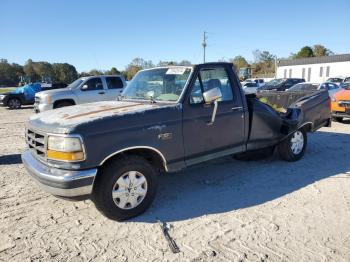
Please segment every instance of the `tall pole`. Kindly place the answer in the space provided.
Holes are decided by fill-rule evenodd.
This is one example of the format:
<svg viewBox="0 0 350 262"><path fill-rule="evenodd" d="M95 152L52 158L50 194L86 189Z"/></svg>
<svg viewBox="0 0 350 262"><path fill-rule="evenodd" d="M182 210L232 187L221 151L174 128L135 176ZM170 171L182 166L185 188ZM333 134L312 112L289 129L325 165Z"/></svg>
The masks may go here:
<svg viewBox="0 0 350 262"><path fill-rule="evenodd" d="M207 38L206 33L204 30L203 39L202 45L203 47L203 63L207 62L206 61L206 48L207 44L206 42Z"/></svg>

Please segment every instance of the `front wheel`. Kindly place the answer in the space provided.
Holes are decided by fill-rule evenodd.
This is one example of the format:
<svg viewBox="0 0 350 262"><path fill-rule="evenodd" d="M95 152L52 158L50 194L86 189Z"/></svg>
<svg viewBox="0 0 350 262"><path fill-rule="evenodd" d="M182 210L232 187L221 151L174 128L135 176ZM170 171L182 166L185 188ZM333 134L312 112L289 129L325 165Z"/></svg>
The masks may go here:
<svg viewBox="0 0 350 262"><path fill-rule="evenodd" d="M119 221L125 220L141 214L151 205L157 191L158 177L157 173L150 163L140 156L128 156L116 160L104 166L96 178L92 197L96 207L108 218Z"/></svg>
<svg viewBox="0 0 350 262"><path fill-rule="evenodd" d="M286 160L287 161L296 161L303 157L304 154L306 149L307 143L307 135L305 130L303 129L299 129L289 136L278 145L278 151L282 159Z"/></svg>

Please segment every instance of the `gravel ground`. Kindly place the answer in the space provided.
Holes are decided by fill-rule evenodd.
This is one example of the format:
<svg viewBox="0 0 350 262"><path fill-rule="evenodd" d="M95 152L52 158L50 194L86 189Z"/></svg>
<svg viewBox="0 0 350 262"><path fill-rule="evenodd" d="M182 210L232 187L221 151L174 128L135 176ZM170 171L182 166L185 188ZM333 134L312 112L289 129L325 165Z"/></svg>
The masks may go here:
<svg viewBox="0 0 350 262"><path fill-rule="evenodd" d="M21 163L20 154L24 149L24 122L32 112L33 108L11 111L0 107L0 261L141 261L350 261L350 123L334 123L332 128L324 128L314 134L309 134L309 144L304 159L294 163L283 162L276 154L267 159L250 162L237 161L229 157L191 168L177 174L165 175L160 178L160 188L156 199L151 208L143 215L130 221L119 223L107 219L98 212L90 200L78 201L68 201L54 197L42 191L34 181L28 176ZM175 254L171 252L157 222L157 218L171 225L170 233L182 252Z"/></svg>

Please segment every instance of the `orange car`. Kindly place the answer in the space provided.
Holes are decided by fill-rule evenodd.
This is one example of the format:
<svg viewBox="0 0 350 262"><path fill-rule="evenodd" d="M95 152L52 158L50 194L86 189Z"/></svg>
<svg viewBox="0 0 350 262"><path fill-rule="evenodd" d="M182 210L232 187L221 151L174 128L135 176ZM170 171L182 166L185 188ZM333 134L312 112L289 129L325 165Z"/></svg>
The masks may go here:
<svg viewBox="0 0 350 262"><path fill-rule="evenodd" d="M333 119L339 122L341 122L346 116L346 118L350 118L350 83L342 88L344 88L344 89L334 94L332 98L332 107L331 105L332 115Z"/></svg>

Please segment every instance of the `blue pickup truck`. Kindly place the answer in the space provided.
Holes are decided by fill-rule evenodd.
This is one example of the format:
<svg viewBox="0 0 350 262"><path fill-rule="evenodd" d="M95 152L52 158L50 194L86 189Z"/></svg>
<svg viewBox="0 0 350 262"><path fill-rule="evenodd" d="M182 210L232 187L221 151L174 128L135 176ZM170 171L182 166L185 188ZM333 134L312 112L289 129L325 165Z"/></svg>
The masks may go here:
<svg viewBox="0 0 350 262"><path fill-rule="evenodd" d="M156 194L159 175L179 170L195 164L228 155L243 156L261 150L272 152L276 147L282 159L289 161L297 161L303 156L307 145L307 133L331 124L330 99L327 92L321 91L313 93L296 101L283 113L278 112L268 105L258 100L254 94L245 94L231 63L207 63L187 67L165 67L148 69L138 72L117 101L97 102L57 109L32 116L26 124L26 141L28 148L22 155L22 161L28 172L45 190L55 195L66 197L90 196L99 210L107 217L120 221L139 215L150 206Z"/></svg>
<svg viewBox="0 0 350 262"><path fill-rule="evenodd" d="M58 84L44 84L37 82L39 83L30 83L21 87L17 88L14 90L6 93L0 94L0 105L7 107L11 109L20 109L22 105L33 105L35 101L35 94L39 92L49 90L63 88L67 86L66 84L56 83Z"/></svg>

